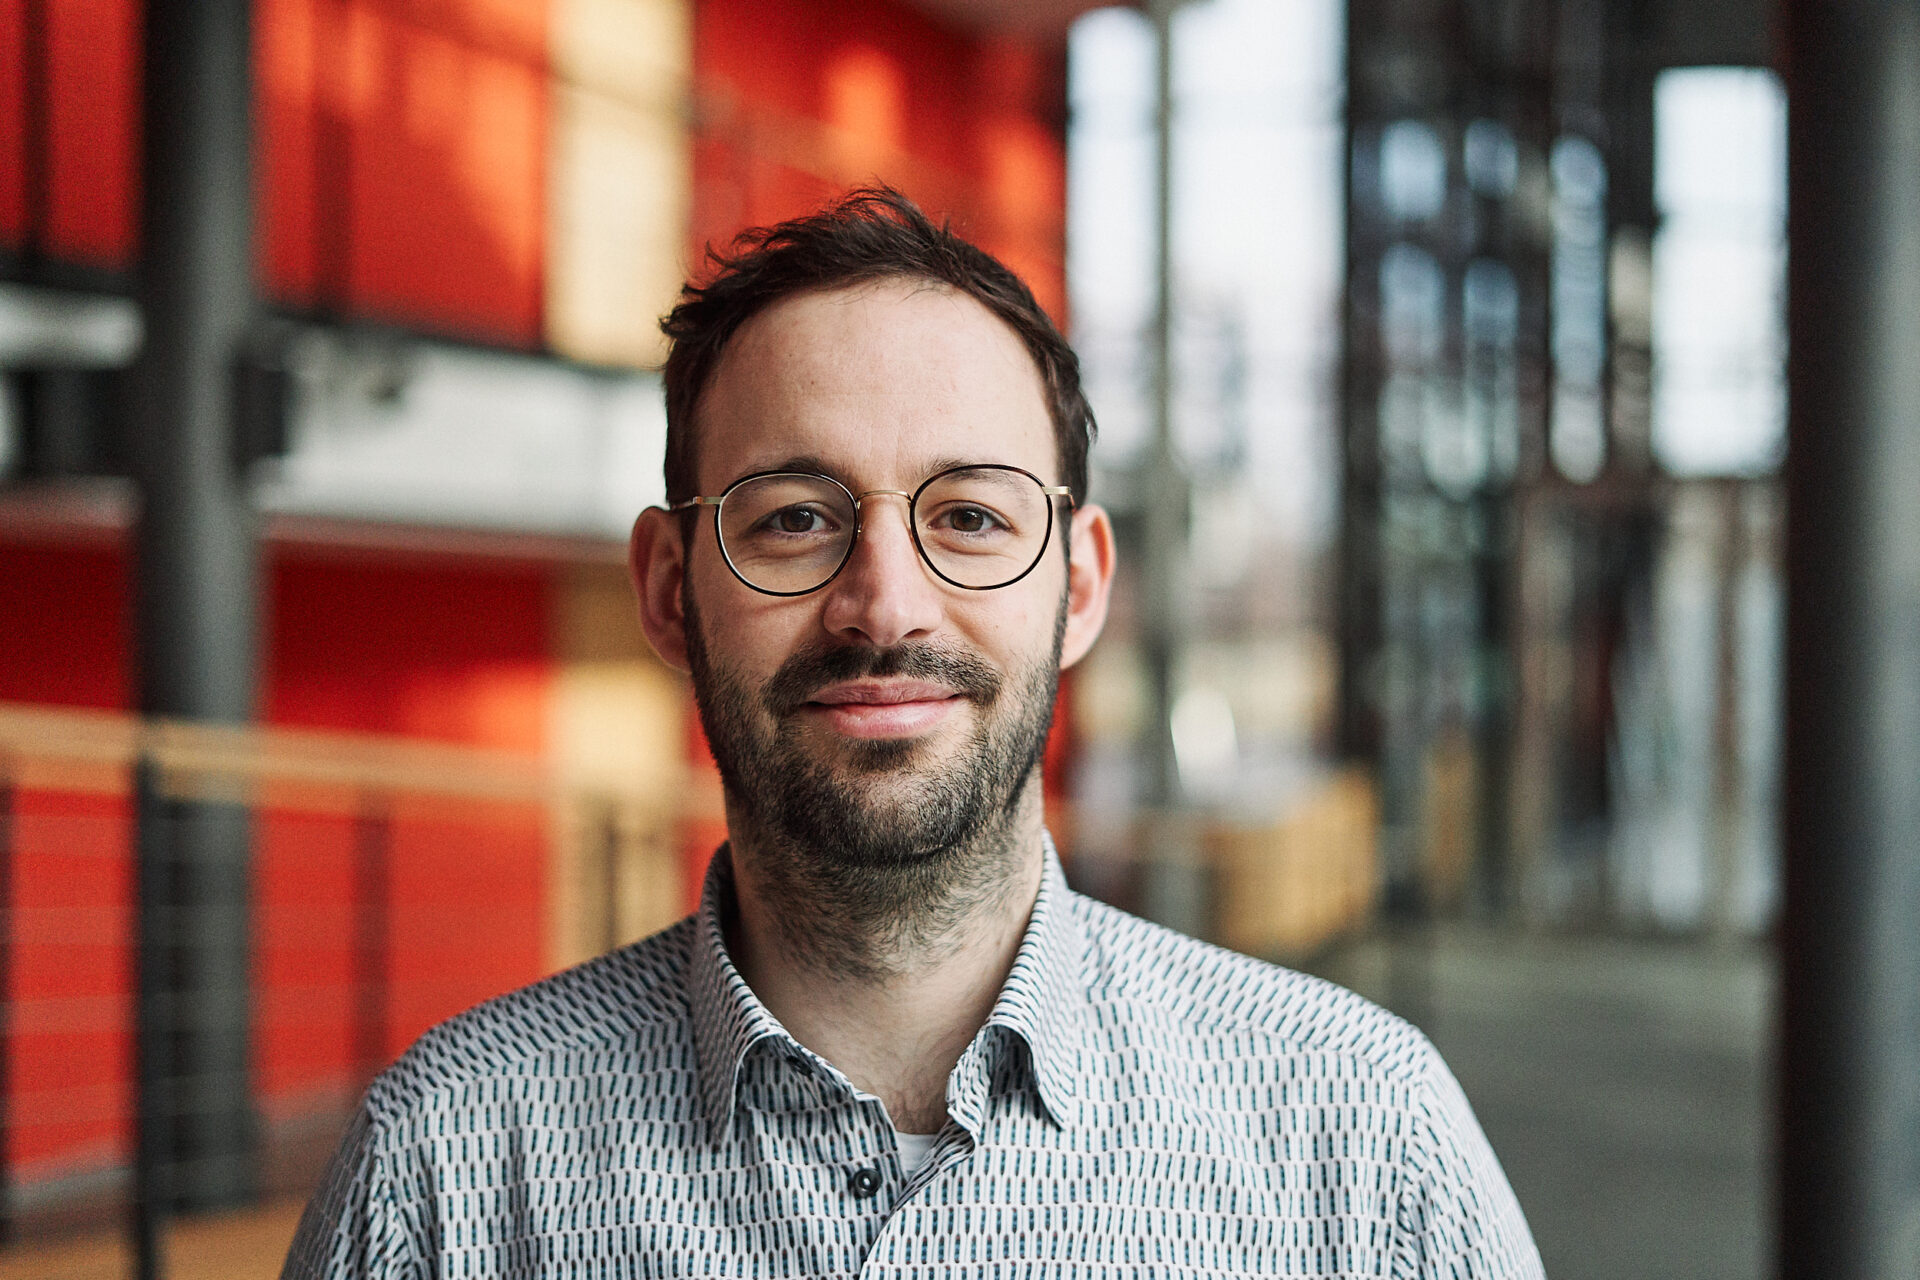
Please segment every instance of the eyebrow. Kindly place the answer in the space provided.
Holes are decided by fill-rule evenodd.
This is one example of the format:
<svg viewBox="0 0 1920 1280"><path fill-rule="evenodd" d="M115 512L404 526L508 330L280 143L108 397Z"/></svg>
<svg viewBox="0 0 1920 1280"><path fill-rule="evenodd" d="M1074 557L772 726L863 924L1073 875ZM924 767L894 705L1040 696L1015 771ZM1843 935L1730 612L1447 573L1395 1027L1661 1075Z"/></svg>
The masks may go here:
<svg viewBox="0 0 1920 1280"><path fill-rule="evenodd" d="M794 455L768 464L754 467L729 483L734 483L748 475L788 472L800 472L827 476L851 488L847 476L816 455ZM931 460L920 479L922 481L929 477L959 467L989 465L1000 465L977 458L964 458L954 455Z"/></svg>
<svg viewBox="0 0 1920 1280"><path fill-rule="evenodd" d="M756 466L742 473L742 478L746 475L785 472L802 472L826 475L832 478L839 479L824 460L814 455L795 455L766 465Z"/></svg>

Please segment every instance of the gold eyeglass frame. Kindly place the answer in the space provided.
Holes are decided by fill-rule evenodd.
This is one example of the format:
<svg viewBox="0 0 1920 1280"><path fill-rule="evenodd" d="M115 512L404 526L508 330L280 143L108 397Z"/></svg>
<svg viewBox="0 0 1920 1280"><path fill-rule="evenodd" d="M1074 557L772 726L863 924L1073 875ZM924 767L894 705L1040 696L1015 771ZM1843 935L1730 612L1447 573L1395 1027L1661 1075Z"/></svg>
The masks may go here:
<svg viewBox="0 0 1920 1280"><path fill-rule="evenodd" d="M797 597L820 591L832 583L850 561L864 526L863 502L874 496L898 496L908 500L907 524L920 560L936 577L954 587L972 591L998 590L1016 584L1038 567L1050 542L1055 521L1053 497L1067 497L1070 508L1078 509L1069 486L1049 486L1033 473L1009 464L977 463L947 468L927 478L912 492L887 489L868 490L857 495L835 478L814 472L775 470L755 472L734 480L717 496L698 495L670 505L668 511L679 512L704 506L713 508L715 540L730 571L743 585L757 592L776 597ZM721 529L720 508L729 495L746 483L775 476L792 476L827 481L846 495L856 516L855 528L838 565L818 584L800 591L775 591L751 582L733 561ZM1031 562L1018 574L1004 582L978 587L958 581L944 573L933 561L921 539L915 514L919 497L934 483L959 471L993 470L1011 472L1032 480L1046 500L1047 527Z"/></svg>

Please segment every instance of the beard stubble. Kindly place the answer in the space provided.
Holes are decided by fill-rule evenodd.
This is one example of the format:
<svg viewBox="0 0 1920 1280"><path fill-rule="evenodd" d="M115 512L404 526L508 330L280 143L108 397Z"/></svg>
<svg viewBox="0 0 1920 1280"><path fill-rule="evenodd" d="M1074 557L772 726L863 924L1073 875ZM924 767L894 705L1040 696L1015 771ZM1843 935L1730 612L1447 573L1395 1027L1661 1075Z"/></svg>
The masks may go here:
<svg viewBox="0 0 1920 1280"><path fill-rule="evenodd" d="M958 944L966 919L1017 886L1029 851L1019 846L1019 834L1052 721L1066 617L1065 592L1046 653L1022 668L1002 675L976 655L947 643L915 642L883 649L856 645L811 645L796 652L759 688L711 659L701 616L689 592L684 595L689 661L698 712L728 796L737 856L751 857L753 876L770 901L783 905L772 914L793 959L826 972L873 979L897 972L904 962ZM841 680L898 677L939 682L973 704L972 731L945 750L915 739L841 740L836 761L808 743L797 715L812 694Z"/></svg>

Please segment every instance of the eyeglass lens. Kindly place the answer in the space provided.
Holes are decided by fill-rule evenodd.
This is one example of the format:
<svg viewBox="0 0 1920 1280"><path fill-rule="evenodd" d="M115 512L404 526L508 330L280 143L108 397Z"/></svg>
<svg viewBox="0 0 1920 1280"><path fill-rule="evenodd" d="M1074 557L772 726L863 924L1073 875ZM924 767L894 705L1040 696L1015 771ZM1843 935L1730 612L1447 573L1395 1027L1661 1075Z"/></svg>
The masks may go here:
<svg viewBox="0 0 1920 1280"><path fill-rule="evenodd" d="M926 484L914 499L912 515L915 538L924 558L939 575L958 585L980 590L1006 585L1028 573L1044 550L1050 528L1050 502L1037 480L1023 472L994 467L974 467L946 472ZM720 540L729 561L745 582L764 591L786 594L810 591L830 580L850 553L860 520L847 491L832 481L815 475L784 473L752 478L729 489L719 507ZM877 515L880 503L868 497L869 515Z"/></svg>

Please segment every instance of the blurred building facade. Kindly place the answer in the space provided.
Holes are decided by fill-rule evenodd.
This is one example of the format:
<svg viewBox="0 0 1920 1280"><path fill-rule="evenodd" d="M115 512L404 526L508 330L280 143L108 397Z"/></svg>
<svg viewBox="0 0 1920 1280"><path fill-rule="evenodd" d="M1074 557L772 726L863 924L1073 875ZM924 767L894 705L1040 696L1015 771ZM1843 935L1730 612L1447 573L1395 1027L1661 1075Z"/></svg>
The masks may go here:
<svg viewBox="0 0 1920 1280"><path fill-rule="evenodd" d="M1621 4L1587 0L1474 4L1357 0L1349 6L1347 235L1341 465L1339 749L1379 766L1387 898L1411 911L1471 904L1492 915L1549 924L1757 934L1771 927L1775 898L1781 564L1778 469L1784 446L1784 90L1772 71L1770 13L1763 5Z"/></svg>
<svg viewBox="0 0 1920 1280"><path fill-rule="evenodd" d="M1784 100L1764 6L1582 2L1212 3L1175 6L1171 20L1173 469L1145 448L1151 393L1152 26L1143 14L1112 8L1083 18L1074 32L1070 275L1083 360L1102 430L1100 489L1126 544L1115 625L1086 666L1082 724L1083 853L1118 864L1105 886L1124 897L1145 808L1141 620L1152 609L1138 571L1153 493L1181 487L1186 541L1170 591L1183 630L1172 716L1184 811L1203 827L1261 829L1337 805L1370 839L1353 846L1316 829L1303 858L1321 876L1348 865L1367 892L1306 930L1281 929L1302 895L1221 871L1212 897L1262 926L1214 928L1233 944L1282 954L1311 952L1376 901L1415 916L1461 911L1539 926L1758 936L1770 928L1777 898L1781 563L1778 477L1784 442Z"/></svg>

